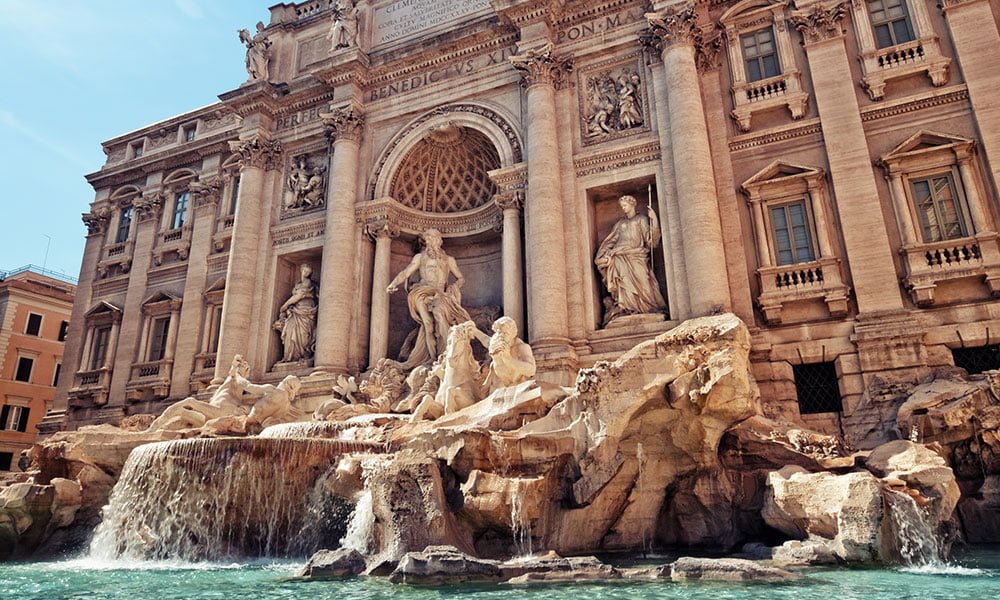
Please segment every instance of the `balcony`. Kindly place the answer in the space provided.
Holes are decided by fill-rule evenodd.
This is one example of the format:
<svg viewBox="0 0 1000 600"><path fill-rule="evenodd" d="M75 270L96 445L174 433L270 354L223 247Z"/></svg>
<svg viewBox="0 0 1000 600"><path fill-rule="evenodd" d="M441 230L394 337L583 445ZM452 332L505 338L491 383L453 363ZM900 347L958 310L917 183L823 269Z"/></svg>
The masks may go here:
<svg viewBox="0 0 1000 600"><path fill-rule="evenodd" d="M73 408L79 408L97 405L103 405L107 403L111 377L111 370L106 367L95 370L80 371L75 374L73 386L68 392L68 398L69 406Z"/></svg>
<svg viewBox="0 0 1000 600"><path fill-rule="evenodd" d="M787 107L793 119L801 119L805 114L809 95L801 90L799 71L790 71L774 77L756 81L737 84L732 89L735 107L731 115L742 132L751 130L751 119L753 114L778 107Z"/></svg>
<svg viewBox="0 0 1000 600"><path fill-rule="evenodd" d="M830 316L839 317L847 314L849 289L843 282L840 261L835 258L822 258L815 261L790 265L763 267L758 270L762 293L757 300L769 324L782 324L782 311L789 303L816 300L821 300L825 303Z"/></svg>
<svg viewBox="0 0 1000 600"><path fill-rule="evenodd" d="M169 395L170 382L173 360L168 358L163 360L132 364L129 380L126 385L126 396L131 401L137 401L164 398Z"/></svg>
<svg viewBox="0 0 1000 600"><path fill-rule="evenodd" d="M103 278L117 274L125 274L129 272L131 266L133 255L133 241L130 239L126 241L108 245L103 248L102 254L97 266L98 275Z"/></svg>
<svg viewBox="0 0 1000 600"><path fill-rule="evenodd" d="M986 284L992 297L1000 297L1000 247L998 243L998 234L990 232L970 237L904 247L900 251L906 261L907 275L903 281L910 293L914 303L923 307L935 305L935 291L939 283L968 279L979 280Z"/></svg>
<svg viewBox="0 0 1000 600"><path fill-rule="evenodd" d="M158 266L162 264L165 256L171 253L176 253L180 260L186 260L190 251L191 241L193 228L191 222L190 220L181 227L168 230L161 232L158 237L158 243L153 251L153 263Z"/></svg>
<svg viewBox="0 0 1000 600"><path fill-rule="evenodd" d="M927 37L889 47L862 53L860 58L864 73L861 83L873 101L884 99L884 90L888 81L905 77L925 71L935 88L947 84L950 59L942 56L937 37Z"/></svg>
<svg viewBox="0 0 1000 600"><path fill-rule="evenodd" d="M214 376L216 361L216 352L209 353L200 353L195 356L195 365L190 380L193 389L197 391L207 388Z"/></svg>

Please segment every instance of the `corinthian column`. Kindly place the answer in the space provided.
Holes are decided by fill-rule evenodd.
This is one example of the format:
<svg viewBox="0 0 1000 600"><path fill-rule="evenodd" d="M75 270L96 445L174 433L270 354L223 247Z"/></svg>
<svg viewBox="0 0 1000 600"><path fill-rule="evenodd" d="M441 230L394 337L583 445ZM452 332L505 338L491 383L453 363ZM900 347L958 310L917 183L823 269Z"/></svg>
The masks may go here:
<svg viewBox="0 0 1000 600"><path fill-rule="evenodd" d="M375 251L372 281L369 350L369 367L374 366L378 359L387 357L389 329L389 295L386 290L391 279L390 271L391 245L392 239L399 236L399 228L386 219L381 219L365 225L365 233L375 241Z"/></svg>
<svg viewBox="0 0 1000 600"><path fill-rule="evenodd" d="M696 62L696 47L701 41L701 33L696 23L695 4L683 3L656 13L647 13L651 34L660 40L666 83L669 127L676 187L679 200L679 215L690 307L693 316L708 314L719 307L729 309L731 304L712 157Z"/></svg>
<svg viewBox="0 0 1000 600"><path fill-rule="evenodd" d="M262 221L268 213L263 199L265 188L265 172L279 168L281 153L280 144L257 135L246 139L230 143L230 149L241 157L240 184L228 263L215 375L212 384L222 383L236 354L247 354L250 346L251 313L258 283L258 275L255 268L260 249L266 242L261 239Z"/></svg>
<svg viewBox="0 0 1000 600"><path fill-rule="evenodd" d="M358 183L359 149L364 123L364 117L359 107L350 104L321 115L332 143L329 165L330 175L326 203L326 220L322 261L315 359L316 370L320 372L347 373L349 369L350 329L353 303L357 302L355 280L356 256L355 203Z"/></svg>
<svg viewBox="0 0 1000 600"><path fill-rule="evenodd" d="M512 66L519 71L526 87L527 186L525 216L528 274L528 340L537 348L543 346L569 348L568 334L566 256L563 206L561 199L561 184L555 98L555 88L571 68L570 59L553 57L551 43L540 48L526 50L510 58Z"/></svg>

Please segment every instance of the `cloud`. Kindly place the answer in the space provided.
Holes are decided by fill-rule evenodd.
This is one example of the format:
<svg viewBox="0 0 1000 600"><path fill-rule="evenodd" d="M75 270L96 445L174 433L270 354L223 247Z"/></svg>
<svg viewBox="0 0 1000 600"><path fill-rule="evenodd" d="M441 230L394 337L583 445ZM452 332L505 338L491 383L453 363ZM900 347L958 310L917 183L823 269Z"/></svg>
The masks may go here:
<svg viewBox="0 0 1000 600"><path fill-rule="evenodd" d="M14 131L29 139L38 145L60 156L73 163L83 167L90 167L90 165L77 153L40 133L27 124L21 121L12 113L6 110L0 109L0 127L5 127Z"/></svg>

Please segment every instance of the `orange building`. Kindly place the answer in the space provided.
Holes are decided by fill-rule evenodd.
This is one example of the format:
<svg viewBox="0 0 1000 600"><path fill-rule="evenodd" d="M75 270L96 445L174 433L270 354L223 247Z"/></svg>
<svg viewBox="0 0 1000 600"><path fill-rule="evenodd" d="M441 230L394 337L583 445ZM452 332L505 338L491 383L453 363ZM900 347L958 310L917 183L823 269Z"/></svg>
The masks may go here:
<svg viewBox="0 0 1000 600"><path fill-rule="evenodd" d="M37 426L51 405L61 368L64 346L76 285L71 278L30 265L10 272L0 271L0 471L18 470L17 462L21 451L30 447L38 435Z"/></svg>

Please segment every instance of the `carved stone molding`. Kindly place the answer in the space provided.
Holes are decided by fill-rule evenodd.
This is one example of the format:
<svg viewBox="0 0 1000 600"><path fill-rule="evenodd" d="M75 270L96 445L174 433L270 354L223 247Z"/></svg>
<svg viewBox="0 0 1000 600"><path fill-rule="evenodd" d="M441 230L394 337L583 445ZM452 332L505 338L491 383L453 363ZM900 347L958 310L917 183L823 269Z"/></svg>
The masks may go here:
<svg viewBox="0 0 1000 600"><path fill-rule="evenodd" d="M846 2L832 5L817 4L807 11L800 11L792 14L791 19L796 29L802 33L805 44L811 44L845 35L841 23L846 13Z"/></svg>
<svg viewBox="0 0 1000 600"><path fill-rule="evenodd" d="M401 232L400 226L387 216L383 217L376 217L364 223L363 228L365 235L369 237L372 241L376 241L379 237L394 238L399 236Z"/></svg>
<svg viewBox="0 0 1000 600"><path fill-rule="evenodd" d="M356 222L367 230L370 223L377 229L379 223L391 223L402 233L417 235L430 228L438 229L444 237L460 237L494 230L497 225L502 222L502 212L496 204L489 202L475 209L459 213L429 213L404 206L391 198L387 197L359 204L355 211Z"/></svg>
<svg viewBox="0 0 1000 600"><path fill-rule="evenodd" d="M138 221L142 222L158 218L163 204L164 196L162 192L156 191L154 192L148 192L137 198L133 201L133 205Z"/></svg>
<svg viewBox="0 0 1000 600"><path fill-rule="evenodd" d="M332 143L338 140L347 140L360 141L365 122L365 117L360 107L353 105L348 105L342 107L332 108L330 112L319 114L326 127L327 134Z"/></svg>
<svg viewBox="0 0 1000 600"><path fill-rule="evenodd" d="M192 182L189 186L189 190L192 194L194 206L198 208L205 206L213 206L217 205L221 197L223 189L223 183L222 179L217 177L201 181Z"/></svg>
<svg viewBox="0 0 1000 600"><path fill-rule="evenodd" d="M500 209L504 211L509 210L521 210L524 203L524 193L520 191L509 191L496 194L493 198L493 200Z"/></svg>
<svg viewBox="0 0 1000 600"><path fill-rule="evenodd" d="M684 44L695 45L701 34L697 21L696 8L694 2L687 4L670 7L660 12L648 12L645 16L649 25L648 31L643 39L647 40L647 45L657 46L661 49L677 44ZM658 42L651 40L649 35L658 38Z"/></svg>
<svg viewBox="0 0 1000 600"><path fill-rule="evenodd" d="M81 216L82 220L88 229L88 235L101 234L106 232L110 216L110 210L106 207L96 208L88 213L83 213Z"/></svg>
<svg viewBox="0 0 1000 600"><path fill-rule="evenodd" d="M522 84L528 87L538 84L545 85L554 85L558 90L569 84L568 74L572 71L573 61L571 57L559 56L553 56L552 51L553 47L550 42L541 47L532 49L528 49L509 57L510 64L522 76Z"/></svg>
<svg viewBox="0 0 1000 600"><path fill-rule="evenodd" d="M233 141L229 142L230 150L239 155L244 167L253 167L268 170L279 168L281 160L282 150L281 145L278 141L265 139L259 136L255 136L245 140Z"/></svg>
<svg viewBox="0 0 1000 600"><path fill-rule="evenodd" d="M971 4L986 0L939 0L938 5L942 10L943 12L947 12L948 10L962 5Z"/></svg>
<svg viewBox="0 0 1000 600"><path fill-rule="evenodd" d="M520 209L523 205L525 197L525 191L527 184L527 168L525 164L521 163L510 167L490 171L489 176L497 188L497 193L493 198L494 203L502 210L511 209Z"/></svg>
<svg viewBox="0 0 1000 600"><path fill-rule="evenodd" d="M550 26L554 26L559 20L562 15L567 0L530 0L526 1L510 0L493 0L491 3L496 13L505 22L518 27L524 27L539 22L544 22Z"/></svg>

